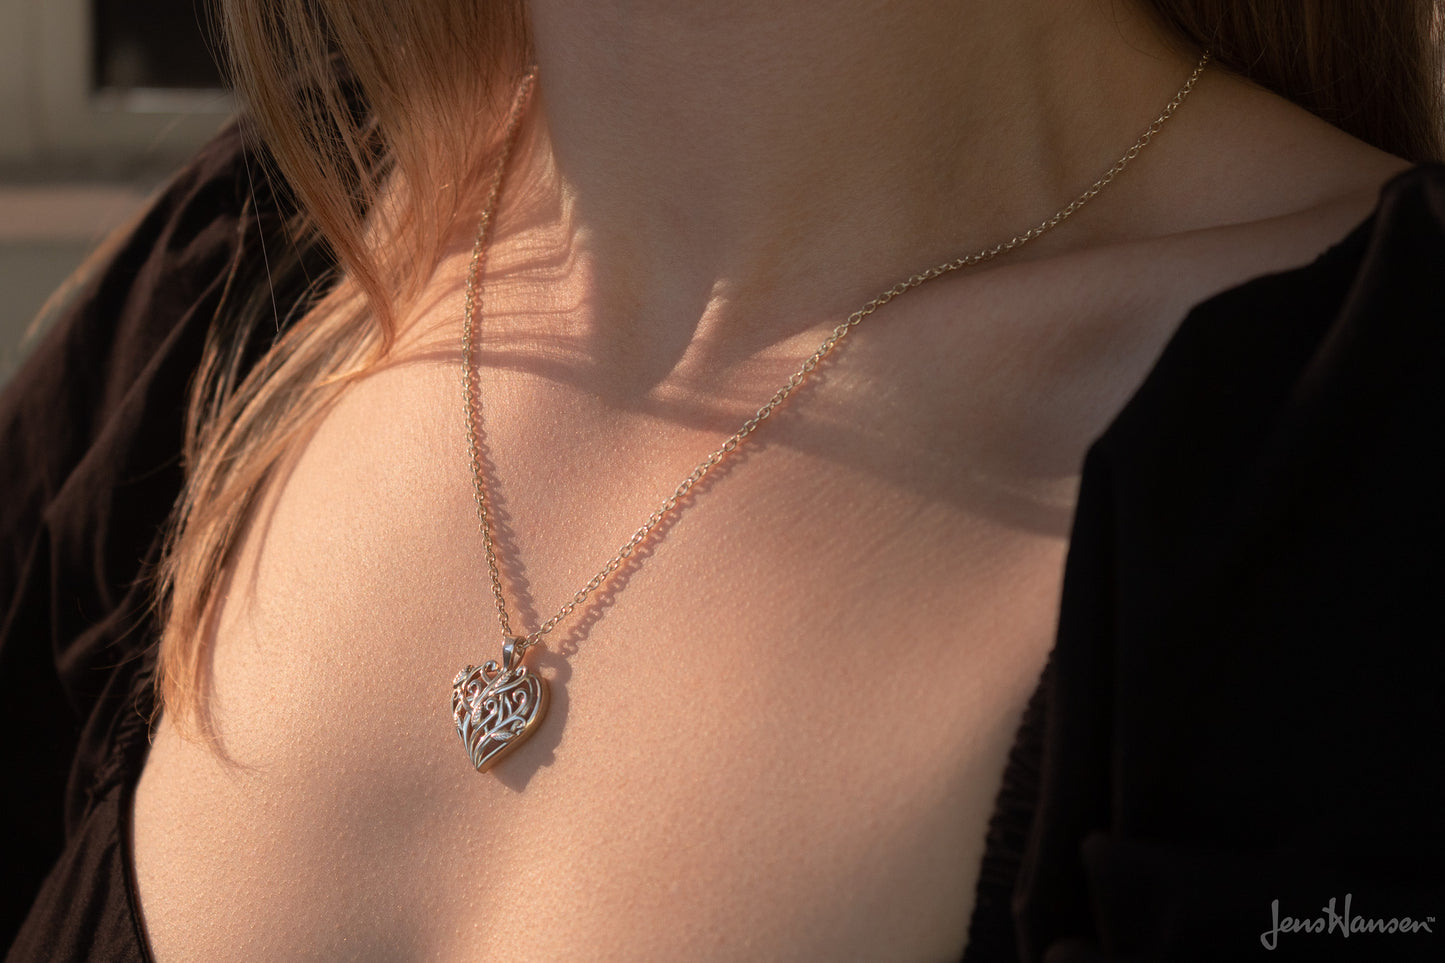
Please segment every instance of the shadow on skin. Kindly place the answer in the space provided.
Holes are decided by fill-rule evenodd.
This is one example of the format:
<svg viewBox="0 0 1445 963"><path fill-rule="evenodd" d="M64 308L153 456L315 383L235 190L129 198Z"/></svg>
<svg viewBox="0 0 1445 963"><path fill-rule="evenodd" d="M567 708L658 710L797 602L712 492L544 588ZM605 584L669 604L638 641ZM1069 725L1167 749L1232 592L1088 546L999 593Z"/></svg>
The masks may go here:
<svg viewBox="0 0 1445 963"><path fill-rule="evenodd" d="M576 299L562 300L556 295L576 265L579 241L511 243L532 221L564 216L558 209L540 211L525 201L493 243L507 254L483 260L484 283L478 290L474 348L477 370L509 371L570 388L617 411L716 435L719 444L776 391L798 368L806 354L786 347L797 325L770 330L758 323L748 330L726 381L673 373L688 344L674 344L624 389L599 357L594 330L566 330L585 307ZM1047 495L1058 480L1076 477L1080 467L1062 444L1041 443L1024 462L999 458L993 449L1007 445L1012 426L989 422L978 432L935 433L921 418L902 433L858 407L857 398L875 398L898 384L870 346L870 332L895 306L889 305L867 320L829 355L761 430L760 438L870 474L899 489L953 504L1007 526L1049 536L1065 536L1072 519L1072 500ZM412 316L427 319L384 365L458 364L468 238L455 242L441 272L459 268L450 284L432 285L428 299L413 306ZM991 264L931 283L907 297L924 300L1008 267ZM488 303L528 304L527 311L488 313ZM672 374L666 393L651 390ZM829 326L842 321L847 313L820 321ZM739 455L759 442L750 438L739 448ZM473 398L485 421L485 399ZM943 362L920 354L919 364ZM660 326L691 333L689 325ZM483 468L495 479L490 462ZM549 232L559 238L570 232Z"/></svg>

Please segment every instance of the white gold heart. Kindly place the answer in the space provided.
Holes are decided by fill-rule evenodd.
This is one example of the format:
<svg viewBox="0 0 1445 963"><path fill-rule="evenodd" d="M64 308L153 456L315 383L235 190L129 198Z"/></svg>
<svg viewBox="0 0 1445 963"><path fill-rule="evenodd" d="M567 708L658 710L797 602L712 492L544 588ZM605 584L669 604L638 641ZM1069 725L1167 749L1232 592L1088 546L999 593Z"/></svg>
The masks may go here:
<svg viewBox="0 0 1445 963"><path fill-rule="evenodd" d="M545 681L527 670L515 654L512 640L507 641L502 666L491 660L480 667L468 665L453 680L452 711L457 730L477 771L484 772L524 741L542 721L547 705L548 693Z"/></svg>

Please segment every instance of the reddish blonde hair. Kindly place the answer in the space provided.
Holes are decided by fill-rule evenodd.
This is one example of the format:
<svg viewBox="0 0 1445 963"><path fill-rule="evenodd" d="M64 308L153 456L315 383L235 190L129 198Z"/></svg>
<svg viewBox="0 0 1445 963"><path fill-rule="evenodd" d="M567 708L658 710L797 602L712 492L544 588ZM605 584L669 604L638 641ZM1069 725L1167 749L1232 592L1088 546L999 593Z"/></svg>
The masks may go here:
<svg viewBox="0 0 1445 963"><path fill-rule="evenodd" d="M525 22L519 2L439 0L410 4L386 0L220 0L218 13L229 69L243 101L248 135L256 139L252 159L294 196L300 211L289 223L290 245L268 253L267 271L245 290L230 290L204 352L189 400L184 458L188 478L174 514L157 580L163 623L156 676L157 708L168 707L179 725L211 735L205 644L218 590L266 481L349 385L383 359L395 338L397 317L432 273L458 213L476 201L461 188L481 184L487 147L527 58ZM275 319L271 291L302 270L319 245L339 267L316 283L300 318ZM252 367L244 364L248 329L285 322L282 335ZM369 217L380 201L387 207L384 218ZM378 231L408 243L388 244Z"/></svg>

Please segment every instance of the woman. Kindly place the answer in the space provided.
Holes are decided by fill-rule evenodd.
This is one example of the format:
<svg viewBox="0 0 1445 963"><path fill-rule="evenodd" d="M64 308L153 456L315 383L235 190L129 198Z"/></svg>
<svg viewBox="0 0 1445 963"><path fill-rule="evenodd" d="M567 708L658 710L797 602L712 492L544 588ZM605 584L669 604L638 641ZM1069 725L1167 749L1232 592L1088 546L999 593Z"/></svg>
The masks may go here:
<svg viewBox="0 0 1445 963"><path fill-rule="evenodd" d="M235 134L200 159L127 249L98 288L124 322L102 365L106 402L133 414L89 429L72 461L143 493L144 512L114 493L48 544L52 571L94 556L107 634L60 633L61 675L87 723L71 783L68 838L12 953L220 959L1189 959L1273 951L1403 956L1438 946L1429 931L1341 938L1282 930L1349 886L1373 916L1423 918L1436 894L1438 774L1405 793L1393 762L1426 750L1424 690L1441 624L1425 603L1442 567L1388 521L1442 534L1439 507L1389 498L1439 482L1441 406L1417 388L1440 355L1440 285L1423 259L1444 251L1445 173L1415 164L1440 154L1428 5L1107 3L614 4L532 0L522 12L460 3L237 3L224 5L237 76L304 221L241 161ZM616 547L851 314L903 278L1024 234L1095 184L1097 196L1027 242L904 292L859 323L798 390L623 555ZM502 658L503 635L537 640L520 660L552 693L544 715L527 705L506 756L477 761L459 668ZM1372 145L1240 76L1283 63L1303 24L1308 62L1349 91L1331 116L1392 131ZM33 373L6 398L7 424L38 451L46 386L71 383ZM155 507L179 496L177 402L193 405L186 488L162 557ZM616 569L543 637L534 633L612 557ZM153 614L126 590L157 562L165 609ZM1098 180L1174 98L1181 103L1107 185ZM56 513L65 482L47 480L25 517ZM1344 760L1293 737L1355 735ZM319 278L318 229L340 261L340 278ZM23 613L57 610L53 595L22 586ZM143 453L118 472L107 430ZM108 331L85 305L72 325ZM1341 694L1352 679L1393 691ZM336 85L332 50L355 91Z"/></svg>

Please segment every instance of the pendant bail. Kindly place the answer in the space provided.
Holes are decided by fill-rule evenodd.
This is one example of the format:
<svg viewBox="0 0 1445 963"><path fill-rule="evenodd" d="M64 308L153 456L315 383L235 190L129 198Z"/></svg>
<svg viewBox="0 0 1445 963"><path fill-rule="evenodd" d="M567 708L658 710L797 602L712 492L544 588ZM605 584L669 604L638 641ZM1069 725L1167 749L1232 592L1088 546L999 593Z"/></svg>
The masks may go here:
<svg viewBox="0 0 1445 963"><path fill-rule="evenodd" d="M505 636L504 640L502 665L503 671L509 673L519 665L524 656L526 648L526 639L514 636Z"/></svg>

